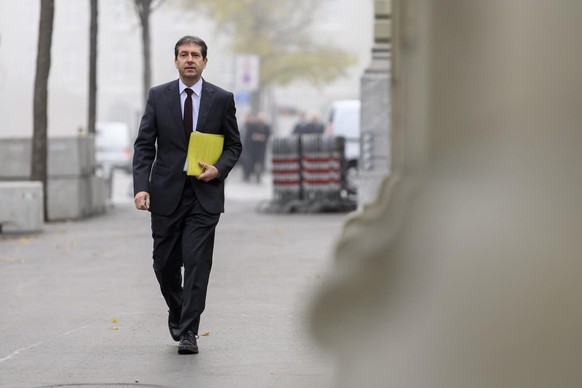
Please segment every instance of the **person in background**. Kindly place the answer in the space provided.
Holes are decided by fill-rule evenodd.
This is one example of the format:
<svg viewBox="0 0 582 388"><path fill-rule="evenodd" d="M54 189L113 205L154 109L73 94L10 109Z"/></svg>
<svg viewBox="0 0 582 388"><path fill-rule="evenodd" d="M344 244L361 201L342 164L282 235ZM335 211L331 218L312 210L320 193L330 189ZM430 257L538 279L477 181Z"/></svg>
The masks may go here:
<svg viewBox="0 0 582 388"><path fill-rule="evenodd" d="M256 120L255 116L252 111L246 115L242 133L243 145L243 151L241 156L241 160L243 171L243 179L246 183L250 181L252 157L249 152L249 148L248 146L250 141L249 138L249 133L253 132L256 124Z"/></svg>
<svg viewBox="0 0 582 388"><path fill-rule="evenodd" d="M324 126L320 119L318 114L314 113L309 121L306 120L306 116L304 112L300 113L300 118L298 122L295 126L293 130L292 134L296 135L311 134L324 134Z"/></svg>
<svg viewBox="0 0 582 388"><path fill-rule="evenodd" d="M292 132L292 134L296 135L300 135L304 133L308 125L306 114L303 110L299 114L299 118Z"/></svg>
<svg viewBox="0 0 582 388"><path fill-rule="evenodd" d="M324 132L324 126L320 119L319 115L316 113L314 113L311 118L311 119L307 125L307 127L305 133L316 134L323 134Z"/></svg>
<svg viewBox="0 0 582 388"><path fill-rule="evenodd" d="M264 174L265 165L266 151L269 138L271 134L271 127L266 121L266 116L262 111L257 114L256 122L246 131L244 140L245 148L245 162L248 162L247 168L245 175L245 180L249 182L253 174L257 183L260 183L263 172Z"/></svg>

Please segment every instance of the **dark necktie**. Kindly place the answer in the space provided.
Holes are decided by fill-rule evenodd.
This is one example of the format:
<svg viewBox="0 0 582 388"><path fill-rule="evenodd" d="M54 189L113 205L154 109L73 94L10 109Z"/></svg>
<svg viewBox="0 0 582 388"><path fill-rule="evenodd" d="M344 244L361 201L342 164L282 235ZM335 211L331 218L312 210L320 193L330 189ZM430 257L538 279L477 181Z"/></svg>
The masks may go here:
<svg viewBox="0 0 582 388"><path fill-rule="evenodd" d="M193 130L193 106L192 97L193 90L189 88L186 88L185 91L187 95L184 106L184 116L183 120L184 124L184 129L187 140L189 139L191 134Z"/></svg>

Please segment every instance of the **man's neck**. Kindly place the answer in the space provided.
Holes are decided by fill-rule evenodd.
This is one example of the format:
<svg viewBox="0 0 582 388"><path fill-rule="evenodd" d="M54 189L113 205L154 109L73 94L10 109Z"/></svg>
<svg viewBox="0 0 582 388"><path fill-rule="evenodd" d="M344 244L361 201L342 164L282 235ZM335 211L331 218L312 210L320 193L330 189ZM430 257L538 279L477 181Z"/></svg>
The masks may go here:
<svg viewBox="0 0 582 388"><path fill-rule="evenodd" d="M191 87L195 85L200 79L201 78L195 79L185 79L181 78L182 81L186 86Z"/></svg>

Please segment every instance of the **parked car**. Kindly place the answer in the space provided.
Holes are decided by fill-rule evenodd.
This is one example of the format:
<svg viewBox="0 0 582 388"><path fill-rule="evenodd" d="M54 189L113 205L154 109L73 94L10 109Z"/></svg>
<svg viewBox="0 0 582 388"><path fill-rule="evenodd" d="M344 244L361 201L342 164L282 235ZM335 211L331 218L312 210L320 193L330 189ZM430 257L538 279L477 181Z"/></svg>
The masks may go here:
<svg viewBox="0 0 582 388"><path fill-rule="evenodd" d="M355 194L357 191L358 161L360 154L360 114L361 104L359 100L339 100L331 103L327 116L327 125L326 134L330 136L340 136L345 138L345 156L347 165L345 173L347 189L350 194Z"/></svg>
<svg viewBox="0 0 582 388"><path fill-rule="evenodd" d="M131 173L132 168L133 148L134 137L132 132L127 124L122 122L98 122L96 125L96 133L95 138L97 167L102 171L103 176L109 179L116 169Z"/></svg>

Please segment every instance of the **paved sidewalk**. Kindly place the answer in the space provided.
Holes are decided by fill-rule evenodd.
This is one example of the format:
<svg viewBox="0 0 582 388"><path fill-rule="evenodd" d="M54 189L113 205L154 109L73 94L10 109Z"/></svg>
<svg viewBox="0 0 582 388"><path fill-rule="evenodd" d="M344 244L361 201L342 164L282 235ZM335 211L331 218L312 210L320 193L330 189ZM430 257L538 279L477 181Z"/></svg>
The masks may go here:
<svg viewBox="0 0 582 388"><path fill-rule="evenodd" d="M244 184L233 175L227 185L227 213L223 215L217 230L215 257L206 310L201 323L200 355L180 356L167 331L165 308L151 266L151 242L148 213L135 211L130 199L119 200L107 215L76 222L48 224L42 234L30 236L0 235L0 387L25 388L68 384L94 387L111 385L214 388L309 387L325 388L332 386L333 362L312 343L306 323L306 309L330 266L332 247L342 227L345 214L295 215L268 215L255 213L256 202L270 198L270 186Z"/></svg>

